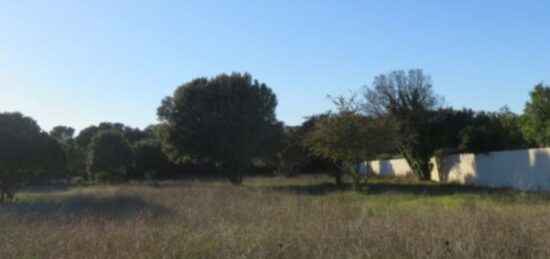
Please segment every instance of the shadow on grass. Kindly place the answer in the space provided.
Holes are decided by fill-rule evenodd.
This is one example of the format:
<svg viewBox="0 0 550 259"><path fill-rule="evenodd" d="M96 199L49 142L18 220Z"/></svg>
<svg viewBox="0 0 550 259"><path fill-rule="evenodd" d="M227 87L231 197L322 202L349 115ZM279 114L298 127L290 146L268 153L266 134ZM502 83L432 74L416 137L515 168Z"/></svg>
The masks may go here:
<svg viewBox="0 0 550 259"><path fill-rule="evenodd" d="M89 195L79 195L75 196L50 200L20 201L12 203L0 204L0 216L3 214L11 214L21 218L39 220L51 217L55 218L80 219L84 218L91 219L122 219L139 216L152 217L165 214L169 212L165 207L148 202L137 196L123 195L100 197Z"/></svg>
<svg viewBox="0 0 550 259"><path fill-rule="evenodd" d="M65 191L69 190L72 186L71 186L67 184L62 184L64 185L39 185L27 187L23 189L25 192L30 193L51 193Z"/></svg>
<svg viewBox="0 0 550 259"><path fill-rule="evenodd" d="M541 199L550 200L550 194L537 192L522 192L507 188L493 188L452 184L422 183L423 182L413 183L374 182L366 184L359 193L367 195L388 194L409 194L416 195L445 196L459 194L488 194L497 196L512 196L520 194L526 194ZM317 183L319 184L276 186L268 187L268 189L275 191L298 194L309 195L324 195L337 192L349 191L353 190L351 184L345 184L341 186L331 183Z"/></svg>
<svg viewBox="0 0 550 259"><path fill-rule="evenodd" d="M307 195L324 195L336 192L340 192L352 190L351 184L343 184L339 186L333 183L318 183L320 184L298 185L290 185L272 186L266 187L267 189L280 192L296 194Z"/></svg>

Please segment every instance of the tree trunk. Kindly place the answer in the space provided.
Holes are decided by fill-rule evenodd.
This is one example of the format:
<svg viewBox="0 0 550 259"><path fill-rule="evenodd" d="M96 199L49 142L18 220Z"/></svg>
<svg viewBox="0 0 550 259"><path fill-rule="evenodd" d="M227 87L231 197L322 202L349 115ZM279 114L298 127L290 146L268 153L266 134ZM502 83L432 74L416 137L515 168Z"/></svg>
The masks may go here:
<svg viewBox="0 0 550 259"><path fill-rule="evenodd" d="M361 169L361 163L356 161L354 169L352 173L353 177L354 185L353 187L355 191L359 191L362 189L363 183L363 179L369 179L367 178L368 176L366 175L364 176L360 173ZM368 168L367 166L367 170L366 174L368 174Z"/></svg>
<svg viewBox="0 0 550 259"><path fill-rule="evenodd" d="M7 191L6 194L7 201L11 202L11 200L12 202L15 194L15 191L13 190L9 191Z"/></svg>
<svg viewBox="0 0 550 259"><path fill-rule="evenodd" d="M232 176L230 180L233 185L241 185L243 180L243 176L242 172L238 169L235 171L234 171Z"/></svg>
<svg viewBox="0 0 550 259"><path fill-rule="evenodd" d="M414 174L416 175L418 179L422 181L426 181L430 180L431 165L429 161L429 157L427 160L425 159L420 159L417 157L415 157L408 152L406 151L405 147L401 144L400 143L399 148L401 153L407 162ZM420 161L422 160L426 160L427 161Z"/></svg>
<svg viewBox="0 0 550 259"><path fill-rule="evenodd" d="M360 167L360 163L355 162L353 163L347 162L343 162L342 165L342 171L348 174L352 177L352 186L355 191L357 191L361 190L362 182L361 183Z"/></svg>
<svg viewBox="0 0 550 259"><path fill-rule="evenodd" d="M343 184L343 176L341 172L335 172L334 174L336 185L341 187Z"/></svg>
<svg viewBox="0 0 550 259"><path fill-rule="evenodd" d="M421 180L426 181L432 180L431 179L430 175L432 167L432 166L430 162L427 161L420 164L420 170L422 175Z"/></svg>
<svg viewBox="0 0 550 259"><path fill-rule="evenodd" d="M88 175L89 179L90 182L94 182L95 180L95 173L91 171L88 171Z"/></svg>
<svg viewBox="0 0 550 259"><path fill-rule="evenodd" d="M228 164L228 168L225 169L226 171L227 176L232 184L234 185L238 185L242 184L244 177L242 170L243 168L240 164L239 162L233 161L229 163Z"/></svg>
<svg viewBox="0 0 550 259"><path fill-rule="evenodd" d="M9 202L13 200L16 190L15 188L10 190L10 188L6 187L0 187L0 203L7 202Z"/></svg>
<svg viewBox="0 0 550 259"><path fill-rule="evenodd" d="M353 187L354 191L360 191L361 189L361 183L360 176L358 174L354 173L352 176L353 182Z"/></svg>

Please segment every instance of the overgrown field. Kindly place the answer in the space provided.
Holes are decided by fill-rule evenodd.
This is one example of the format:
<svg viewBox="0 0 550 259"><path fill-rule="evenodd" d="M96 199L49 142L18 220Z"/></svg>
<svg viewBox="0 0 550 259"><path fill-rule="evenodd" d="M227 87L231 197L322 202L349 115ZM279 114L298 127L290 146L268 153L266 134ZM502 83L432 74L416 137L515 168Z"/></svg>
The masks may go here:
<svg viewBox="0 0 550 259"><path fill-rule="evenodd" d="M355 193L347 188L343 190L332 185L331 179L323 177L301 177L297 178L260 178L246 179L244 186L232 186L222 180L137 183L122 185L56 188L32 188L17 195L16 203L0 205L0 258L219 258L550 258L550 196L545 194L418 183L406 180L373 180L365 193Z"/></svg>

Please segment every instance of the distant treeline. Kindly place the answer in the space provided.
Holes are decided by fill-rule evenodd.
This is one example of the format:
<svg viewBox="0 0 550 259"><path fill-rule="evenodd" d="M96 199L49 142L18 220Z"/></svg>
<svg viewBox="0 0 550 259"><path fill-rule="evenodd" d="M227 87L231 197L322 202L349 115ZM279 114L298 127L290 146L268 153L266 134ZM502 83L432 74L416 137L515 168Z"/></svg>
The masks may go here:
<svg viewBox="0 0 550 259"><path fill-rule="evenodd" d="M395 71L377 76L372 85L348 97L331 97L338 109L334 111L309 116L300 126L286 126L275 117L277 98L268 86L255 80L248 74L224 74L211 78L197 78L178 87L173 95L164 99L157 111L159 123L143 129L132 128L123 124L106 122L84 128L75 137L75 130L67 126L57 126L46 134L33 119L17 113L0 113L0 187L2 200L13 198L14 193L25 184L42 179L64 179L74 182L119 182L134 179L151 179L174 178L189 175L223 175L235 184L241 184L245 174L273 174L294 175L303 173L322 172L334 175L337 183L341 184L344 173L352 176L355 186L359 187L365 176L358 173L360 162L396 155L404 156L420 180L429 179L430 159L433 155L460 152L481 152L532 147L545 147L550 145L550 87L541 83L535 86L522 114L513 114L506 105L497 112L474 111L470 109L459 110L442 106L441 98L433 91L430 78L417 68L409 71Z"/></svg>

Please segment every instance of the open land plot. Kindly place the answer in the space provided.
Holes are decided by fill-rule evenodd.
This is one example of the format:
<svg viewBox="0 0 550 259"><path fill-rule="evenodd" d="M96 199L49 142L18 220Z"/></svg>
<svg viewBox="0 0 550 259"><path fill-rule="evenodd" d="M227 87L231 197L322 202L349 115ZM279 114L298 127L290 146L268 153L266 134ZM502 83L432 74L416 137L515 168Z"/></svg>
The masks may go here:
<svg viewBox="0 0 550 259"><path fill-rule="evenodd" d="M290 178L275 178L259 177L246 179L243 186L232 186L224 180L196 181L171 181L57 188L31 188L18 194L14 203L0 205L0 258L20 257L84 258L412 258L550 258L550 195L542 193L529 193L507 190L496 190L393 179L373 179L362 193L353 192L348 186L341 188L332 184L332 179L322 176Z"/></svg>

